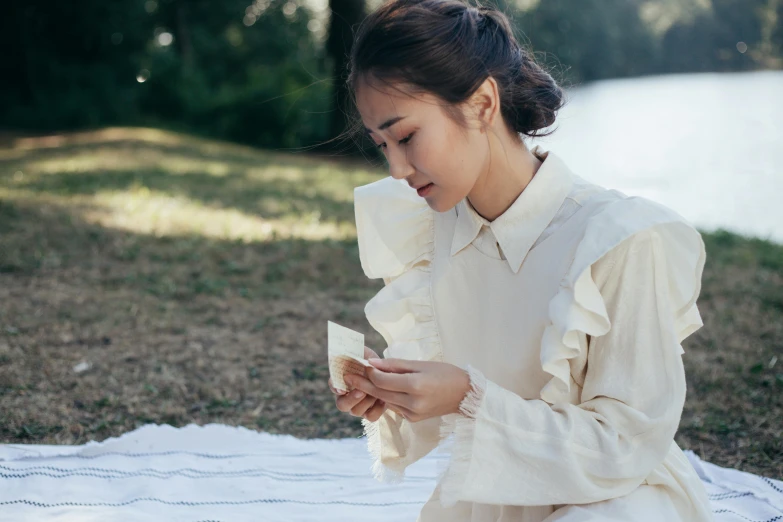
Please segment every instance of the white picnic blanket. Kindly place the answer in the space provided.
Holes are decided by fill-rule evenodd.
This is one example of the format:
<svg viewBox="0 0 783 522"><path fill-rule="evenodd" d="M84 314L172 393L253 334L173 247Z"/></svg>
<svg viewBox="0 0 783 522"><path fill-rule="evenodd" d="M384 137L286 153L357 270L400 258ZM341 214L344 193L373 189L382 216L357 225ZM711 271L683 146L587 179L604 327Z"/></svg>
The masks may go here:
<svg viewBox="0 0 783 522"><path fill-rule="evenodd" d="M164 425L147 425L119 437L78 446L24 445L0 445L0 521L137 521L141 520L202 522L213 521L297 521L342 522L363 519L381 522L415 521L420 509L435 486L439 460L447 457L436 452L411 466L404 484L389 485L376 482L370 475L370 458L363 439L307 440L215 424L203 426L190 425L179 429ZM688 455L706 484L718 522L783 522L783 482L703 463L692 453Z"/></svg>

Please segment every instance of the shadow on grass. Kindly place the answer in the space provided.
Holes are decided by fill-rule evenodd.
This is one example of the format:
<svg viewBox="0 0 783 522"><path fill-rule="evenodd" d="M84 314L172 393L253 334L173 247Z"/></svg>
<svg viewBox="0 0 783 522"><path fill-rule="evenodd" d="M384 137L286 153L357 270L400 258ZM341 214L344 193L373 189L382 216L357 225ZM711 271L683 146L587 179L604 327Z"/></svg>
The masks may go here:
<svg viewBox="0 0 783 522"><path fill-rule="evenodd" d="M355 285L367 287L358 259L358 248L355 240L333 240L278 239L252 242L222 240L193 235L158 237L111 229L83 221L81 216L90 209L88 204L62 206L55 203L12 202L0 200L0 273L28 275L76 270L89 272L95 275L89 284L115 288L125 286L134 290L174 299L188 299L198 294L276 297L292 291L350 290Z"/></svg>
<svg viewBox="0 0 783 522"><path fill-rule="evenodd" d="M17 140L14 148L0 149L0 187L12 191L68 197L127 193L138 200L157 195L170 198L179 198L214 209L235 210L264 219L300 220L305 217L332 223L353 223L352 187L377 180L380 172L370 170L369 165L347 164L319 159L278 154L151 129L109 129L97 132Z"/></svg>
<svg viewBox="0 0 783 522"><path fill-rule="evenodd" d="M189 423L218 422L307 437L340 437L360 435L361 426L357 419L337 411L327 385L325 326L327 318L367 332L362 306L380 285L363 277L355 241L309 241L296 239L246 243L193 236L157 237L106 228L83 221L84 206L0 200L0 400L5 404L0 414L0 439L4 442L81 443L117 435L149 422L183 426ZM79 374L73 368L83 360L91 369ZM380 343L379 335L368 332L368 343Z"/></svg>
<svg viewBox="0 0 783 522"><path fill-rule="evenodd" d="M239 171L229 171L223 177L202 173L174 174L162 168L138 168L118 170L50 174L34 176L25 173L18 175L19 170L0 162L0 185L21 191L62 196L84 196L113 192L137 192L146 190L172 197L183 197L211 208L224 209L234 209L266 219L293 218L314 214L328 222L353 222L353 205L350 199L336 199L335 194L339 192L346 193L339 185L350 182L342 179L330 185L307 179L254 179Z"/></svg>
<svg viewBox="0 0 783 522"><path fill-rule="evenodd" d="M383 283L367 280L361 271L355 239L327 239L344 236L325 226L324 239L306 240L295 234L271 236L259 234L235 241L220 233L220 227L233 228L236 216L200 208L236 209L262 218L301 221L315 215L342 225L353 223L351 187L377 179L378 175L356 167L281 155L156 131L115 129L106 131L16 141L17 148L0 150L0 402L0 438L5 442L79 443L121 434L147 422L174 424L218 422L307 437L356 437L362 432L359 419L337 411L327 385L325 322L330 319L366 333L368 346L381 347L380 335L370 330L363 315L364 303ZM163 220L207 218L221 221L214 237L187 226L145 235L133 220L149 218L161 201L145 206L146 193L158 193L198 205L163 200L168 212L154 218ZM105 227L100 212L116 212L124 223ZM81 373L73 369L82 362L89 368ZM141 211L127 210L128 203L140 205Z"/></svg>
<svg viewBox="0 0 783 522"><path fill-rule="evenodd" d="M33 137L0 137L0 150L14 151L7 156L18 161L26 161L32 158L43 159L71 154L77 151L99 153L107 148L126 150L141 150L155 154L165 154L185 156L196 159L211 160L218 158L223 161L231 162L236 167L254 167L262 163L280 162L289 165L311 168L327 163L353 169L375 169L382 163L380 158L361 159L356 157L324 154L301 154L295 155L260 149L228 142L224 142L160 129L120 127Z"/></svg>

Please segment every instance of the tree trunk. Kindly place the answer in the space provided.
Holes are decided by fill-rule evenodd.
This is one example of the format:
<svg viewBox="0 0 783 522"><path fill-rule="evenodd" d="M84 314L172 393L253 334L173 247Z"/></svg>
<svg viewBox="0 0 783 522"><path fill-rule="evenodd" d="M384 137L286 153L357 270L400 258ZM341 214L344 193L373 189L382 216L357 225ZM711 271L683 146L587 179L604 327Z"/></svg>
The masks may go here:
<svg viewBox="0 0 783 522"><path fill-rule="evenodd" d="M176 5L176 14L175 29L176 41L186 72L191 72L194 64L194 54L190 36L190 30L188 22L188 7L184 1L179 1Z"/></svg>
<svg viewBox="0 0 783 522"><path fill-rule="evenodd" d="M351 102L345 81L347 76L347 66L356 28L365 17L365 0L329 0L329 6L331 14L327 44L327 51L332 58L334 63L333 74L334 93L332 99L332 107L329 132L331 138L335 138L345 131L347 124L346 114Z"/></svg>

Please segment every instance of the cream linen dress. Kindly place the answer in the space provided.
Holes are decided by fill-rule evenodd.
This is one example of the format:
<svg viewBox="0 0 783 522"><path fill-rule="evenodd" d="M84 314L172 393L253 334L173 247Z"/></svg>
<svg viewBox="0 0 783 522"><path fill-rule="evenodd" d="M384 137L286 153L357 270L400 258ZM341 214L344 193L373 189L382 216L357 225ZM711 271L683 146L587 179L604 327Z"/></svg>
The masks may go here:
<svg viewBox="0 0 783 522"><path fill-rule="evenodd" d="M418 516L418 522L712 521L707 495L693 468L674 441L686 394L681 341L703 325L696 305L705 258L702 236L676 213L651 201L596 186L575 175L557 155L537 147L532 150L544 163L511 207L491 223L480 217L465 198L450 211L436 213L406 182L389 177L355 189L355 210L361 265L368 278L382 278L387 285L366 304L368 321L388 342L383 357L449 362L468 371L472 386L456 413L412 423L388 409L376 423L362 419L376 479L390 483L403 480L405 468L438 447L449 456L434 491Z"/></svg>

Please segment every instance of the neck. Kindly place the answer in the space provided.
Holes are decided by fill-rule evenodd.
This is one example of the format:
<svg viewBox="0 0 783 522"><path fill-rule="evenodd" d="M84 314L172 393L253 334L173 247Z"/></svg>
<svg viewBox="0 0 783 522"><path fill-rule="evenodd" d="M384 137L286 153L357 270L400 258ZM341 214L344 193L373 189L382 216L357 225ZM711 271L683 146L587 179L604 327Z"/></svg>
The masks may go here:
<svg viewBox="0 0 783 522"><path fill-rule="evenodd" d="M469 201L477 213L489 221L493 221L507 210L514 202L531 181L542 162L531 152L527 148L524 143L498 139L490 133L489 159L484 172L480 175L468 196Z"/></svg>

